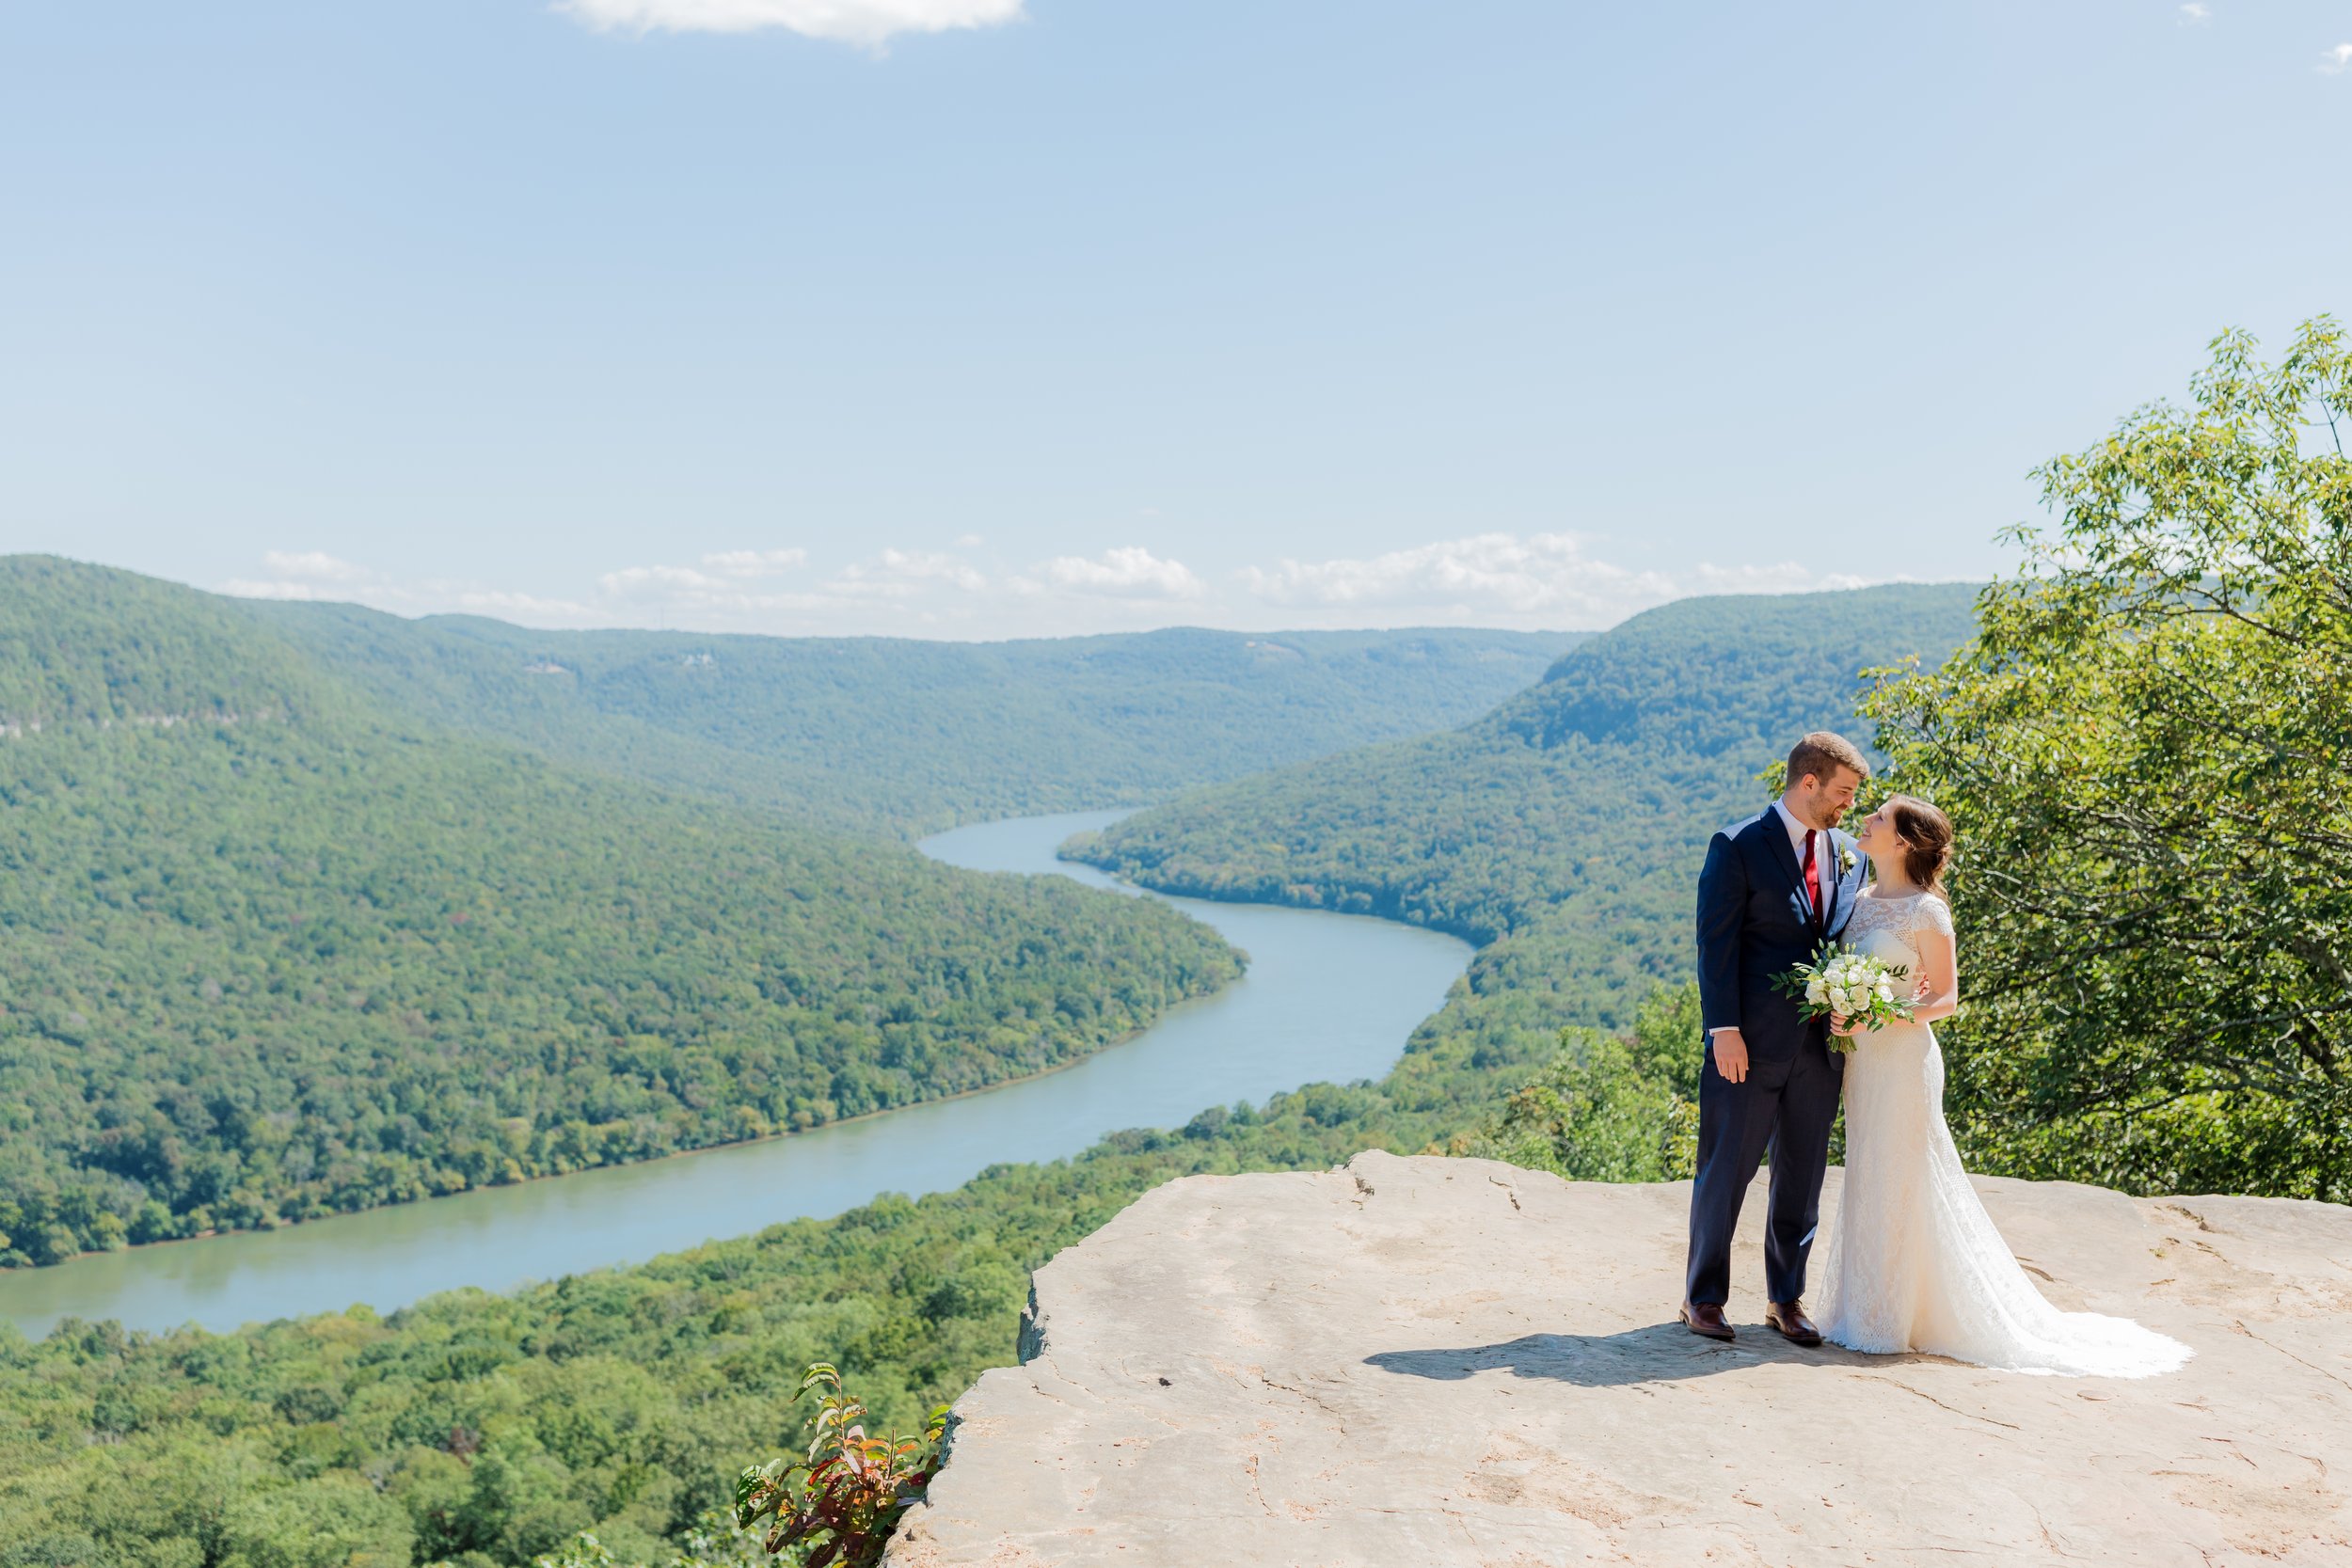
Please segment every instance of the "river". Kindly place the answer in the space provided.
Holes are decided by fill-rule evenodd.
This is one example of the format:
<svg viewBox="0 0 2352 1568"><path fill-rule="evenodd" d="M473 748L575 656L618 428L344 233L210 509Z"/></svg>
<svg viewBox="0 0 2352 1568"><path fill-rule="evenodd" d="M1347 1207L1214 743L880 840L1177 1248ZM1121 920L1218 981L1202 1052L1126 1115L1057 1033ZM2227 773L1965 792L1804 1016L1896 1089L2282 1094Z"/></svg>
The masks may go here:
<svg viewBox="0 0 2352 1568"><path fill-rule="evenodd" d="M1251 958L1246 976L1221 992L1177 1006L1141 1035L1054 1073L790 1136L506 1186L287 1227L91 1256L49 1268L0 1272L0 1312L36 1338L68 1316L154 1331L192 1322L215 1329L365 1304L382 1312L461 1285L498 1289L636 1260L795 1218L834 1215L890 1190L915 1196L957 1187L992 1164L1049 1160L1076 1153L1116 1128L1180 1125L1206 1106L1255 1101L1307 1083L1380 1077L1395 1062L1411 1029L1437 1007L1471 956L1468 944L1447 935L1368 917L1174 897L1168 901L1216 928ZM1056 861L1055 847L1073 832L1118 820L1116 811L1008 819L952 831L923 841L923 851L945 863L984 871L1059 875L1152 898L1090 868Z"/></svg>

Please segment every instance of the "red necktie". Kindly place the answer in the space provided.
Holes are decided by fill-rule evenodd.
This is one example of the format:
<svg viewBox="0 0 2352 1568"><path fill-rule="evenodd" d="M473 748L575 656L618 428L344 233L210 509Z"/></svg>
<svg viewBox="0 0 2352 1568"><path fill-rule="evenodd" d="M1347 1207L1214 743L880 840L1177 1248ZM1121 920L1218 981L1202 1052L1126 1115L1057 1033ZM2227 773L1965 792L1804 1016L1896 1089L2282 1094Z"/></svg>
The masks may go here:
<svg viewBox="0 0 2352 1568"><path fill-rule="evenodd" d="M1822 896L1820 871L1816 854L1817 831L1807 831L1803 866L1803 873L1805 888L1812 904L1813 921L1818 929L1823 923Z"/></svg>

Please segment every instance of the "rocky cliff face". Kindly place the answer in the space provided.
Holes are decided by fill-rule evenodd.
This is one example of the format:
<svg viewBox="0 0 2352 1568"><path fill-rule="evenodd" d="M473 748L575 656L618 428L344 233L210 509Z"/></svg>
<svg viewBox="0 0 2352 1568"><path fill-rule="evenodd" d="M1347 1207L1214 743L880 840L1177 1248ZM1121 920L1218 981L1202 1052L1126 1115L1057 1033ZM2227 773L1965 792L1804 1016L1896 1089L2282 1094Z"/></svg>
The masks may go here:
<svg viewBox="0 0 2352 1568"><path fill-rule="evenodd" d="M1423 1565L2039 1563L2114 1564L2352 1563L2352 1208L2236 1197L2137 1200L2083 1186L1980 1180L1991 1213L2056 1304L2133 1316L2197 1348L2185 1371L2143 1382L2014 1376L1927 1357L1796 1350L1761 1326L1760 1185L1737 1262L1736 1345L1702 1342L1676 1324L1688 1187L1574 1184L1490 1162L1364 1154L1338 1172L1180 1180L1155 1191L1040 1272L1021 1366L990 1371L958 1405L948 1463L891 1548L893 1568L1244 1564Z"/></svg>

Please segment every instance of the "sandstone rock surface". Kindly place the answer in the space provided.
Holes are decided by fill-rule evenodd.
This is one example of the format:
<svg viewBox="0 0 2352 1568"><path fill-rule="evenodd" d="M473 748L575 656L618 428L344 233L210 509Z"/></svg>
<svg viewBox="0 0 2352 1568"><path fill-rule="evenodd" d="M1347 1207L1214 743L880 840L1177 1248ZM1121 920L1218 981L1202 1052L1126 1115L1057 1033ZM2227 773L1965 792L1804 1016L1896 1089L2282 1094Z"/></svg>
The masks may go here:
<svg viewBox="0 0 2352 1568"><path fill-rule="evenodd" d="M2197 1348L2182 1372L2140 1382L2017 1376L1935 1359L1794 1349L1761 1326L1760 1182L1747 1208L1735 1274L1737 1344L1702 1342L1675 1323L1689 1187L1572 1183L1490 1162L1364 1154L1336 1172L1184 1179L1156 1190L1039 1272L1022 1366L992 1370L958 1403L948 1462L891 1547L892 1568L1217 1565L1888 1564L2352 1564L2352 1208L2235 1196L2137 1200L2095 1188L1981 1179L1978 1186L2012 1246L2060 1307L2131 1315Z"/></svg>

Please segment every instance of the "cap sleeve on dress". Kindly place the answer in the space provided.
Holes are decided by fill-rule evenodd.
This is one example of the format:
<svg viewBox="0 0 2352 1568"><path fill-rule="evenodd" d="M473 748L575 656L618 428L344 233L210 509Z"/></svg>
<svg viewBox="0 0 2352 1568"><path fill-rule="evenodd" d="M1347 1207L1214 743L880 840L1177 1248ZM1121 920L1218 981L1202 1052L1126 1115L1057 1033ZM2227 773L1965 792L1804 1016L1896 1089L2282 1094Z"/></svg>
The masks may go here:
<svg viewBox="0 0 2352 1568"><path fill-rule="evenodd" d="M1953 920L1948 906L1941 896L1931 894L1921 900L1925 924L1948 938L1954 935Z"/></svg>

